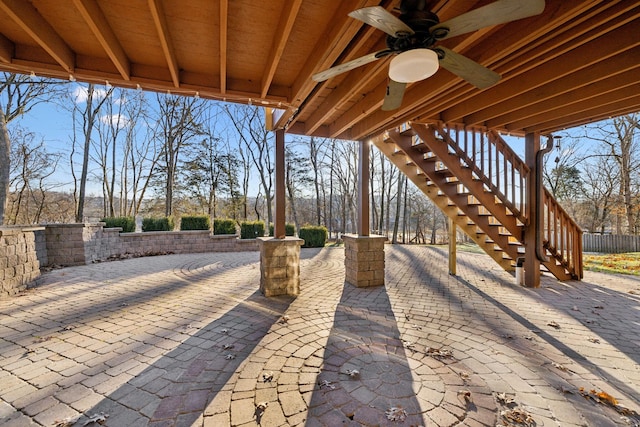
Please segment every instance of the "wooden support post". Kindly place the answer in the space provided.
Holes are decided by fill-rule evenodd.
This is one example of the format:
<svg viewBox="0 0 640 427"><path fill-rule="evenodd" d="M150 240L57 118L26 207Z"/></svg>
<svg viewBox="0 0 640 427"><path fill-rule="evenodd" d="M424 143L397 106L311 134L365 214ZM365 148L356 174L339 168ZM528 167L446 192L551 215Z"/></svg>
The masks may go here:
<svg viewBox="0 0 640 427"><path fill-rule="evenodd" d="M449 275L456 275L456 266L457 262L456 258L457 236L457 227L453 219L449 217L449 245L448 243L449 253L448 257L449 259Z"/></svg>
<svg viewBox="0 0 640 427"><path fill-rule="evenodd" d="M285 205L286 201L285 192L285 148L284 143L285 129L277 129L275 132L276 139L275 148L275 207L274 230L274 237L278 239L284 239L286 235L285 228Z"/></svg>
<svg viewBox="0 0 640 427"><path fill-rule="evenodd" d="M540 283L540 262L537 257L536 252L536 230L537 218L536 195L537 190L536 179L537 174L542 172L537 169L536 155L540 149L540 135L537 133L527 133L525 137L525 161L530 170L527 183L526 202L526 209L528 222L525 226L524 236L525 248L525 260L524 264L525 276L525 286L530 287L539 287Z"/></svg>
<svg viewBox="0 0 640 427"><path fill-rule="evenodd" d="M370 236L369 199L369 165L370 147L368 141L360 140L359 145L358 172L358 221L357 230L359 236Z"/></svg>

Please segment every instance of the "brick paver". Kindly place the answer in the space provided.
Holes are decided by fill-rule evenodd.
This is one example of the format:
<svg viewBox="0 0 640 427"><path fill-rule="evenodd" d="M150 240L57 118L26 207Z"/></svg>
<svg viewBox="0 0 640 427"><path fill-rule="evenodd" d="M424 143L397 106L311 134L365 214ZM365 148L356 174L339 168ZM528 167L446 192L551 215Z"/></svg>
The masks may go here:
<svg viewBox="0 0 640 427"><path fill-rule="evenodd" d="M255 253L217 253L150 257L55 270L45 274L36 287L15 298L0 300L0 424L9 426L50 425L77 417L81 426L92 416L104 414L106 426L252 426L375 426L485 426L510 425L507 416L522 411L537 426L612 426L639 425L640 397L640 280L587 272L584 282L561 283L545 276L539 290L513 286L514 279L483 255L458 253L458 276L447 275L446 250L441 248L386 246L386 286L360 289L344 283L344 248L301 249L301 294L297 297L264 298L259 292L259 255ZM614 407L610 395L622 406Z"/></svg>

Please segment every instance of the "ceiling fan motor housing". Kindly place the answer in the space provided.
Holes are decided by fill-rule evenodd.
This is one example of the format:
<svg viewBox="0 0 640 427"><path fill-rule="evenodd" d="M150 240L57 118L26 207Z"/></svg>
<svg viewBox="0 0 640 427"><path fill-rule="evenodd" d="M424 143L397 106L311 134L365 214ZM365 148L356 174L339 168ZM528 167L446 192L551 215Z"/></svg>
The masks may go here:
<svg viewBox="0 0 640 427"><path fill-rule="evenodd" d="M428 30L433 26L439 23L439 19L437 15L429 11L421 10L403 10L403 14L399 15L399 19L409 26L414 32L414 34L396 34L397 37L387 35L386 42L388 48L396 52L402 52L413 49L422 48L429 48L433 46L438 39Z"/></svg>

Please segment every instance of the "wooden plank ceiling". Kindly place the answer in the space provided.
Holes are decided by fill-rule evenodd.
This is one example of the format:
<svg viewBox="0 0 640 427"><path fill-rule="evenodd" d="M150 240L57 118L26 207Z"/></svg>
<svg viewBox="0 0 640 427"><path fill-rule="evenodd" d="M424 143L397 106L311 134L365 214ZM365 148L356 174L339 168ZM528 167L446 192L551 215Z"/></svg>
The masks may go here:
<svg viewBox="0 0 640 427"><path fill-rule="evenodd" d="M543 14L440 41L441 45L464 55L503 75L496 85L481 91L444 69L425 80L408 86L400 110L380 111L386 89L389 58L384 58L318 84L310 78L314 73L385 47L385 33L347 16L351 10L380 5L397 16L399 0L82 0L0 0L0 70L98 83L173 93L284 109L279 124L292 133L349 139L367 138L408 120L438 120L490 127L519 134L534 131L546 133L626 113L640 111L640 7L639 1L547 0ZM430 9L444 21L486 4L490 0L427 0Z"/></svg>

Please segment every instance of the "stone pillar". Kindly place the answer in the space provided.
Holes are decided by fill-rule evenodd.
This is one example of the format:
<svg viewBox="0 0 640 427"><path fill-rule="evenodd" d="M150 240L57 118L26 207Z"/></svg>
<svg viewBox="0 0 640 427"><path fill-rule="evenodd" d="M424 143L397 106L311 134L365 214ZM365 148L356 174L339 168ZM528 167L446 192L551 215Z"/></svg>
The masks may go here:
<svg viewBox="0 0 640 427"><path fill-rule="evenodd" d="M35 233L45 229L42 227L21 227L4 227L0 228L0 298L15 295L27 288L28 284L36 279L40 276L40 265L37 252Z"/></svg>
<svg viewBox="0 0 640 427"><path fill-rule="evenodd" d="M383 236L362 236L346 234L343 238L345 245L345 264L346 282L358 287L367 287L384 285L385 264L384 251L384 244L387 239Z"/></svg>
<svg viewBox="0 0 640 427"><path fill-rule="evenodd" d="M258 237L257 239L260 251L260 267L261 271L260 290L266 297L281 295L286 295L297 296L300 292L300 248L305 241L295 237L286 237L282 239L267 237Z"/></svg>

